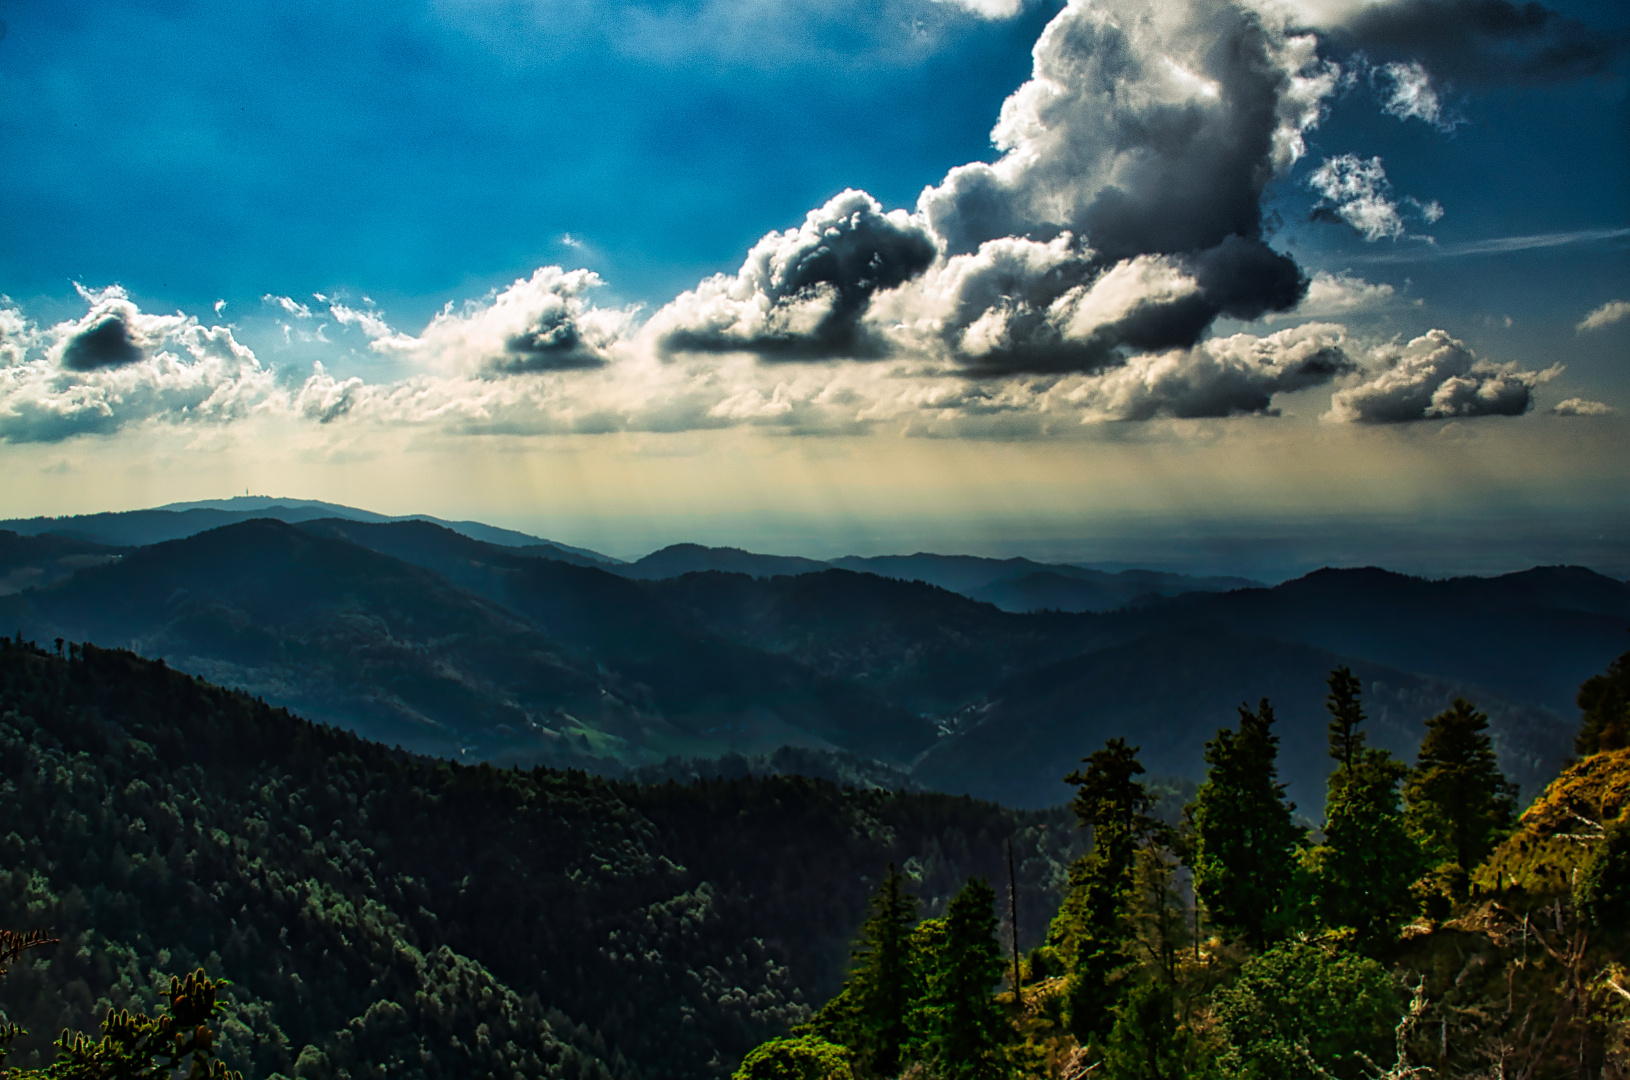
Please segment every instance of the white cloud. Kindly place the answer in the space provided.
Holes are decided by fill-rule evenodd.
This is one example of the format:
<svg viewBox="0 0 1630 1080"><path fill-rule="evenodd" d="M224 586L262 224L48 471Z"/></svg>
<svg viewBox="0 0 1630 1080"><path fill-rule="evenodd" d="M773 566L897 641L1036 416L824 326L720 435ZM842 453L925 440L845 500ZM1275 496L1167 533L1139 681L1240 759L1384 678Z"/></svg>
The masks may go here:
<svg viewBox="0 0 1630 1080"><path fill-rule="evenodd" d="M1571 417L1592 417L1608 415L1616 411L1613 407L1601 402L1576 397L1563 400L1552 407L1552 413L1558 416Z"/></svg>
<svg viewBox="0 0 1630 1080"><path fill-rule="evenodd" d="M226 327L206 327L185 315L152 315L140 311L119 286L96 291L79 289L89 308L86 316L43 330L13 316L0 316L7 365L0 368L0 439L11 442L50 442L82 434L108 433L139 422L218 423L242 418L276 397L272 376Z"/></svg>
<svg viewBox="0 0 1630 1080"><path fill-rule="evenodd" d="M392 333L379 321L384 332L373 336L372 349L444 371L489 377L595 367L607 362L607 349L630 329L633 311L596 308L585 299L585 294L602 283L592 271L549 266L537 269L529 279L518 279L505 289L455 312L450 304L416 336Z"/></svg>
<svg viewBox="0 0 1630 1080"><path fill-rule="evenodd" d="M1402 346L1389 345L1375 351L1373 360L1381 370L1359 385L1334 393L1326 418L1338 422L1384 424L1434 419L1496 415L1512 416L1526 413L1533 404L1532 388L1561 372L1560 365L1538 372L1481 360L1464 343L1436 328Z"/></svg>
<svg viewBox="0 0 1630 1080"><path fill-rule="evenodd" d="M281 308L287 313L298 319L310 319L314 317L312 312L308 306L298 302L287 296L276 295L268 293L262 296L262 302L275 305ZM324 298L319 295L317 299L321 302Z"/></svg>
<svg viewBox="0 0 1630 1080"><path fill-rule="evenodd" d="M353 309L338 303L330 305L329 311L331 316L342 325L357 325L370 340L389 337L394 333L379 312Z"/></svg>
<svg viewBox="0 0 1630 1080"><path fill-rule="evenodd" d="M1379 157L1362 160L1352 153L1328 159L1310 175L1308 182L1331 206L1335 215L1350 225L1367 240L1398 239L1407 234L1396 204L1390 198L1390 185Z"/></svg>
<svg viewBox="0 0 1630 1080"><path fill-rule="evenodd" d="M1597 330L1616 323L1630 315L1630 301L1614 300L1605 303L1587 314L1576 326L1576 331Z"/></svg>
<svg viewBox="0 0 1630 1080"><path fill-rule="evenodd" d="M1333 273L1318 270L1312 277L1306 295L1290 316L1325 318L1379 309L1395 301L1397 292L1392 285L1385 283L1372 283L1346 272ZM1280 316L1270 315L1265 320L1272 321Z"/></svg>
<svg viewBox="0 0 1630 1080"><path fill-rule="evenodd" d="M1417 61L1389 63L1375 70L1375 74L1391 85L1382 110L1402 120L1416 118L1441 131L1451 131L1462 121L1444 106L1426 68Z"/></svg>

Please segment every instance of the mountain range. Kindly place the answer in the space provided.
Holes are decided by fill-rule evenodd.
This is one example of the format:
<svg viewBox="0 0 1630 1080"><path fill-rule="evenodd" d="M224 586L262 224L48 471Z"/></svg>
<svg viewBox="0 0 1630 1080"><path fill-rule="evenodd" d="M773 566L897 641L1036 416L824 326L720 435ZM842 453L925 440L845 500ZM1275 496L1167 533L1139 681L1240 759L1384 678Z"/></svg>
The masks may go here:
<svg viewBox="0 0 1630 1080"><path fill-rule="evenodd" d="M681 545L624 565L518 533L502 544L472 536L469 524L317 513L321 506L277 504L286 516L253 517L160 543L112 545L111 514L69 520L63 532L0 533L0 579L16 584L0 601L0 624L32 637L121 646L383 742L458 760L577 766L612 772L732 754L765 761L776 749L878 762L874 774L1032 808L1058 803L1069 793L1059 779L1111 735L1128 737L1152 772L1195 781L1203 772L1201 745L1245 703L1270 698L1279 718L1282 775L1307 813L1317 813L1326 774L1324 677L1344 663L1363 679L1373 742L1410 756L1427 717L1464 695L1490 714L1503 768L1530 792L1549 779L1569 753L1577 685L1626 649L1630 585L1580 568L1550 567L1497 577L1429 581L1373 569L1324 570L1271 588L1209 578L1203 590L1161 595L1183 584L1170 575L928 555L823 562ZM1042 574L1096 588L1098 576L1124 580L1124 600L1110 611L1009 611L975 594ZM239 511L191 506L138 512L153 521ZM925 580L932 573L966 593Z"/></svg>

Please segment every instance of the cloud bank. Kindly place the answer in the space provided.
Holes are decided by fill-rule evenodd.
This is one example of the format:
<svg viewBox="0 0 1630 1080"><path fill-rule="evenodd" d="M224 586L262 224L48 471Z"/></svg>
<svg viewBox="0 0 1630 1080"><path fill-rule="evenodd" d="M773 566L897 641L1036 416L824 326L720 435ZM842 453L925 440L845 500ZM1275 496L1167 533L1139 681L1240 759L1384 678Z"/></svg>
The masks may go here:
<svg viewBox="0 0 1630 1080"><path fill-rule="evenodd" d="M21 442L111 432L133 423L220 423L258 412L304 423L426 425L457 432L585 433L759 426L800 433L872 432L989 437L1060 435L1095 423L1278 415L1278 397L1337 384L1325 420L1359 425L1521 414L1533 408L1533 389L1554 373L1487 361L1440 328L1402 344L1368 345L1339 323L1306 321L1374 311L1396 301L1392 285L1304 268L1272 244L1263 202L1275 181L1288 183L1333 97L1367 71L1386 113L1448 131L1456 122L1439 87L1502 55L1517 79L1555 79L1598 70L1612 52L1554 13L1495 0L1407 0L1358 6L1327 0L1320 18L1296 14L1290 1L1069 0L1035 43L1031 76L1005 101L991 135L995 158L953 167L909 208L887 209L867 192L847 189L753 246L736 273L712 275L641 320L638 310L597 306L595 273L550 265L457 309L450 303L415 335L394 327L370 301L263 296L277 318L322 328L353 328L371 353L395 363L384 383L345 370L344 358L276 376L227 329L185 315L144 314L118 287L83 293L84 317L44 329L0 304L0 438ZM1305 175L1322 200L1315 212L1373 242L1411 237L1406 219L1436 222L1443 208L1393 193L1380 157L1336 152ZM1213 336L1220 321L1302 321L1271 333ZM1018 0L957 0L986 19L1016 14ZM1586 315L1580 330L1604 327L1630 310L1618 300ZM1574 400L1571 414L1586 415L1596 403Z"/></svg>

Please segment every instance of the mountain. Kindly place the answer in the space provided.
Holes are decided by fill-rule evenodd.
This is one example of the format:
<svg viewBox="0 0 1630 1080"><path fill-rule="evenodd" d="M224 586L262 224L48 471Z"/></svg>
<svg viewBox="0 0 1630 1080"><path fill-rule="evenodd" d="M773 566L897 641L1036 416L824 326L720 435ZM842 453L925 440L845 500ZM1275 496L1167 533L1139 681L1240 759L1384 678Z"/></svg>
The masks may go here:
<svg viewBox="0 0 1630 1080"><path fill-rule="evenodd" d="M933 585L830 568L822 573L758 580L740 574L700 573L652 583L648 587L720 634L770 652L787 655L824 675L860 683L914 711L945 715L982 696L996 683L1032 667L1076 653L1090 642L1096 625L1091 616L1015 615Z"/></svg>
<svg viewBox="0 0 1630 1080"><path fill-rule="evenodd" d="M666 547L617 568L617 572L630 577L646 579L662 579L700 571L719 571L745 574L756 577L769 577L810 573L828 569L829 564L801 557L764 555L752 553L738 548L710 547L688 543L681 543Z"/></svg>
<svg viewBox="0 0 1630 1080"><path fill-rule="evenodd" d="M1630 627L1630 585L1580 567L1545 567L1489 578L1421 579L1374 568L1321 570L1270 589L1241 590L1222 594L1190 594L1137 610L1105 615L1106 625L1124 640L1159 628L1219 624L1239 633L1307 644L1333 653L1487 688L1507 697L1570 714L1579 684L1624 650L1626 629Z"/></svg>
<svg viewBox="0 0 1630 1080"><path fill-rule="evenodd" d="M0 529L0 596L10 595L26 589L49 584L72 575L76 570L108 562L119 557L124 549L61 536L26 536Z"/></svg>
<svg viewBox="0 0 1630 1080"><path fill-rule="evenodd" d="M302 528L416 563L520 615L541 630L580 649L602 667L621 674L639 707L660 713L719 751L766 751L785 744L844 749L903 764L925 749L935 736L933 724L863 687L810 669L795 657L768 654L751 644L723 637L642 583L599 569L522 555L475 541L424 522L368 523L318 521Z"/></svg>
<svg viewBox="0 0 1630 1080"><path fill-rule="evenodd" d="M927 788L996 799L1010 805L1036 807L1053 804L1069 793L1060 779L1109 737L1122 737L1141 748L1140 759L1152 773L1199 778L1206 774L1202 747L1222 726L1235 727L1238 706L1270 698L1277 720L1280 777L1305 815L1318 818L1330 765L1327 750L1326 676L1338 665L1350 665L1363 684L1369 742L1412 761L1426 720L1457 696L1469 696L1490 716L1502 769L1531 795L1546 783L1570 753L1573 724L1561 722L1554 713L1441 678L1415 674L1301 644L1247 636L1214 625L1163 631L1028 671L1002 682L957 718L957 724L913 767L913 779Z"/></svg>
<svg viewBox="0 0 1630 1080"><path fill-rule="evenodd" d="M31 1030L7 1065L39 1066L59 1030L92 1031L110 1006L153 1010L166 977L201 966L231 982L220 1053L249 1076L571 1077L581 1080L723 1080L751 1046L805 1019L839 987L869 897L889 863L906 869L926 915L937 915L971 875L1005 879L1008 840L1018 864L1021 945L1038 944L1082 837L1069 812L1025 813L951 796L854 790L795 776L641 786L574 772L467 767L413 756L316 724L122 651L77 646L61 659L5 640L0 651L0 927L48 926L61 943L29 954L0 980L7 1018Z"/></svg>
<svg viewBox="0 0 1630 1080"><path fill-rule="evenodd" d="M1022 612L1053 610L1068 612L1105 612L1159 597L1175 596L1190 592L1221 592L1235 589L1261 587L1260 583L1241 578L1198 578L1180 574L1141 570L1127 570L1112 574L1078 567L1055 567L995 581L967 592L970 598L991 603L1007 611Z"/></svg>
<svg viewBox="0 0 1630 1080"><path fill-rule="evenodd" d="M1133 569L1113 573L1069 564L1046 564L1023 558L996 559L971 556L948 556L921 552L910 556L845 557L829 561L835 567L892 578L921 581L1017 612L1048 610L1077 611L1107 611L1149 594L1168 596L1188 592L1213 592L1261 586L1259 582L1239 577L1195 577L1183 574Z"/></svg>
<svg viewBox="0 0 1630 1080"><path fill-rule="evenodd" d="M257 518L270 518L290 523L334 517L371 522L410 520L429 521L488 543L533 549L534 554L587 565L614 565L620 561L591 551L472 521L449 522L423 514L396 518L364 510L313 500L285 499L260 496L239 496L230 499L168 504L155 509L0 521L0 527L28 536L51 534L115 546L141 546L190 536L226 525Z"/></svg>

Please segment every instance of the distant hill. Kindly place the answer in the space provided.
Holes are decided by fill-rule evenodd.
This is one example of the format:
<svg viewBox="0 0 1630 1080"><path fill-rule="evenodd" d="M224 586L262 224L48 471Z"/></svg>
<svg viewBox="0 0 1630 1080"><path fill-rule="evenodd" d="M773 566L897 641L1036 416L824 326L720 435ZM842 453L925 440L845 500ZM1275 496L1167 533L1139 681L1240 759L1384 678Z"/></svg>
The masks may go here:
<svg viewBox="0 0 1630 1080"><path fill-rule="evenodd" d="M919 553L910 556L846 557L830 560L834 567L905 580L926 582L1014 612L1051 610L1078 612L1114 610L1147 596L1169 596L1189 592L1215 592L1262 586L1260 582L1238 577L1195 577L1183 574L1134 569L1114 573L1066 564L1045 564L1022 558L999 559Z"/></svg>
<svg viewBox="0 0 1630 1080"><path fill-rule="evenodd" d="M49 584L72 575L76 570L104 563L119 557L124 549L67 537L53 536L26 536L0 529L0 596L9 595L26 589Z"/></svg>
<svg viewBox="0 0 1630 1080"><path fill-rule="evenodd" d="M830 568L828 563L801 557L762 555L731 547L709 547L688 543L669 546L616 568L616 572L631 577L646 579L672 578L687 573L703 571L719 571L745 574L756 577L803 574L821 571Z"/></svg>
<svg viewBox="0 0 1630 1080"><path fill-rule="evenodd" d="M536 555L592 565L614 565L621 560L518 532L471 521L449 522L426 515L411 515L398 518L350 507L313 500L285 499L262 496L239 496L230 499L168 504L154 509L0 521L0 527L25 535L53 534L113 546L139 546L188 537L215 528L255 518L270 518L290 523L326 518L374 522L409 520L429 521L476 539L505 546L533 548Z"/></svg>

